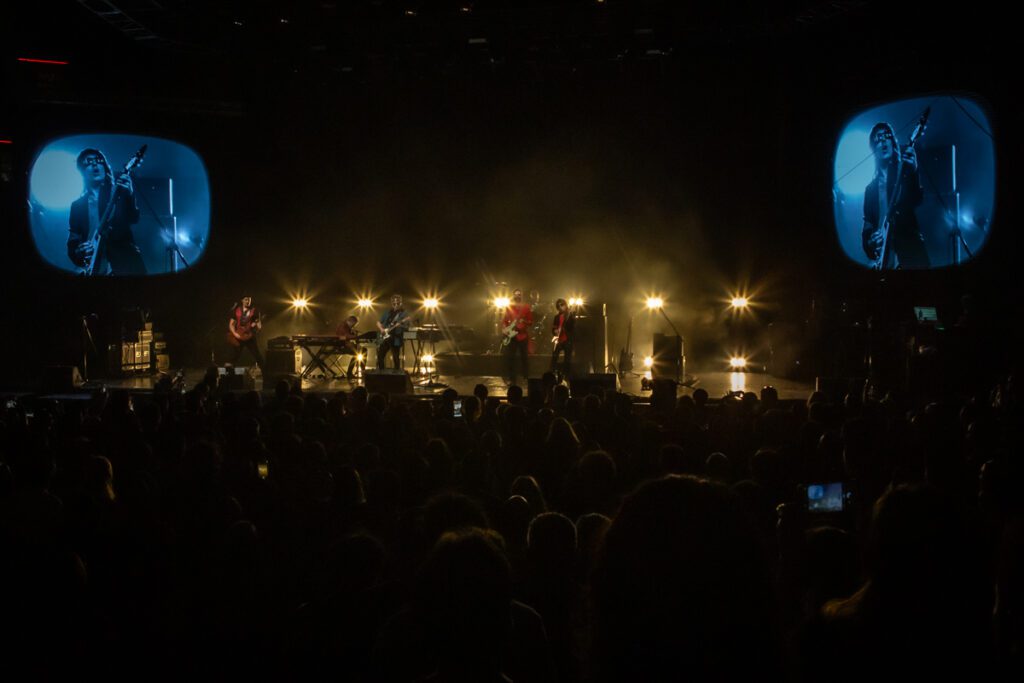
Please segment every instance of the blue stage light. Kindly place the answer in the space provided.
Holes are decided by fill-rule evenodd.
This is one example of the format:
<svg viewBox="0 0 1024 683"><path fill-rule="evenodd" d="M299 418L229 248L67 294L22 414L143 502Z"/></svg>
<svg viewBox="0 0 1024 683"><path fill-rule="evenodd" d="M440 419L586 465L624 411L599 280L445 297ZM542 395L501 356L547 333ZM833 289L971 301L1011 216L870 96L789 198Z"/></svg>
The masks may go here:
<svg viewBox="0 0 1024 683"><path fill-rule="evenodd" d="M83 187L82 177L76 166L76 156L70 152L58 149L48 149L41 154L32 168L30 179L30 192L35 201L45 208L53 210L61 209L67 212L72 202L82 195Z"/></svg>
<svg viewBox="0 0 1024 683"><path fill-rule="evenodd" d="M839 190L846 195L862 196L866 187L874 175L874 163L869 144L869 130L851 129L844 134L838 144L835 157L834 178Z"/></svg>

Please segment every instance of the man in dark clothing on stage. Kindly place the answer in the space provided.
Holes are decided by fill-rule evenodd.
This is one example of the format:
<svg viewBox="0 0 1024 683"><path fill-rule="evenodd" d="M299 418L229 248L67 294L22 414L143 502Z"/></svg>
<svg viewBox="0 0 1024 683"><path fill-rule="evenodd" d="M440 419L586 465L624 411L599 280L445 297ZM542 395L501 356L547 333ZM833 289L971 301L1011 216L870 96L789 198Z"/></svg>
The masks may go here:
<svg viewBox="0 0 1024 683"><path fill-rule="evenodd" d="M575 314L569 308L565 299L559 298L556 302L557 311L552 323L553 347L550 369L556 372L558 356L563 353L563 363L559 371L558 380L564 380L570 376L573 349Z"/></svg>
<svg viewBox="0 0 1024 683"><path fill-rule="evenodd" d="M378 346L377 359L377 367L384 370L388 353L392 355L393 362L395 369L401 369L402 365L400 357L404 342L404 333L411 321L403 307L402 297L396 294L391 297L391 308L383 314L378 323L378 329L382 336L381 342Z"/></svg>

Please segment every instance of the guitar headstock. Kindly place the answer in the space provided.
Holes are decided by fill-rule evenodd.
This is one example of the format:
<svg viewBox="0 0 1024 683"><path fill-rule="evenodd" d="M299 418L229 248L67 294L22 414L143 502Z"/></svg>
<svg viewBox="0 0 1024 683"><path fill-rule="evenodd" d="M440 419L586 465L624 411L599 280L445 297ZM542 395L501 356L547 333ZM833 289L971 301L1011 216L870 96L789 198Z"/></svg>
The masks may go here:
<svg viewBox="0 0 1024 683"><path fill-rule="evenodd" d="M910 137L910 144L914 144L925 132L930 115L931 107L927 106L923 112Z"/></svg>
<svg viewBox="0 0 1024 683"><path fill-rule="evenodd" d="M138 151L133 154L126 165L125 172L131 172L143 164L144 156L148 148L148 144L143 144Z"/></svg>

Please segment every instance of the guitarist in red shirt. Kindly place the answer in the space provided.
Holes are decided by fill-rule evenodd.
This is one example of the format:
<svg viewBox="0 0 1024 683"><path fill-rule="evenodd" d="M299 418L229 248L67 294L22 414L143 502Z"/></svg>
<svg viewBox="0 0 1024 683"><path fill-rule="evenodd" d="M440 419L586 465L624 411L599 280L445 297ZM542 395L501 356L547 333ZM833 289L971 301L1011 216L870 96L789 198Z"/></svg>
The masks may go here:
<svg viewBox="0 0 1024 683"><path fill-rule="evenodd" d="M528 378L528 352L529 338L528 331L533 322L533 315L531 307L528 303L523 302L521 289L515 289L513 293L512 301L506 310L502 322L503 338L502 342L507 359L508 379L510 385L515 384L517 378L516 371L516 359L517 355L522 359L522 372L524 379Z"/></svg>
<svg viewBox="0 0 1024 683"><path fill-rule="evenodd" d="M243 349L248 349L259 367L263 365L263 360L258 343L258 334L261 328L261 320L259 312L253 305L253 298L247 295L242 297L241 303L236 305L229 320L228 341L234 348L231 364L236 364L241 356Z"/></svg>

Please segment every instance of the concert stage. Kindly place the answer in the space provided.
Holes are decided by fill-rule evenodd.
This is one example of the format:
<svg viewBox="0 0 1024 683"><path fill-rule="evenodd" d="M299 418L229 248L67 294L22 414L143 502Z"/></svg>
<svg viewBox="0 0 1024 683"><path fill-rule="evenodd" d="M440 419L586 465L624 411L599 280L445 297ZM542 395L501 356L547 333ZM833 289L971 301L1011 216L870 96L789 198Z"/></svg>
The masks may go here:
<svg viewBox="0 0 1024 683"><path fill-rule="evenodd" d="M711 399L719 399L734 391L747 391L759 393L763 386L774 386L781 400L805 400L815 388L811 383L781 378L764 373L711 370L703 372L699 368L689 374L694 380L691 386L677 386L677 396L691 395L696 388L706 389ZM508 386L502 377L491 374L442 374L434 375L432 384L426 376L415 377L410 374L412 390L411 395L417 397L437 396L449 386L461 395L471 395L476 384L485 384L490 396L505 397ZM0 392L6 395L33 395L41 397L55 396L61 398L84 397L96 389L105 387L109 390L128 390L133 392L148 393L153 391L159 378L156 374L95 380L80 388L55 392ZM315 378L302 380L302 391L313 394L349 391L364 384L363 378L356 377L351 380L343 378L326 380ZM641 402L648 401L652 392L641 390L642 375L628 372L616 382L618 390ZM204 368L189 368L182 371L185 390L201 382L205 373ZM275 388L273 378L266 378L248 386L264 393L272 393ZM240 385L237 390L246 391L246 385Z"/></svg>

